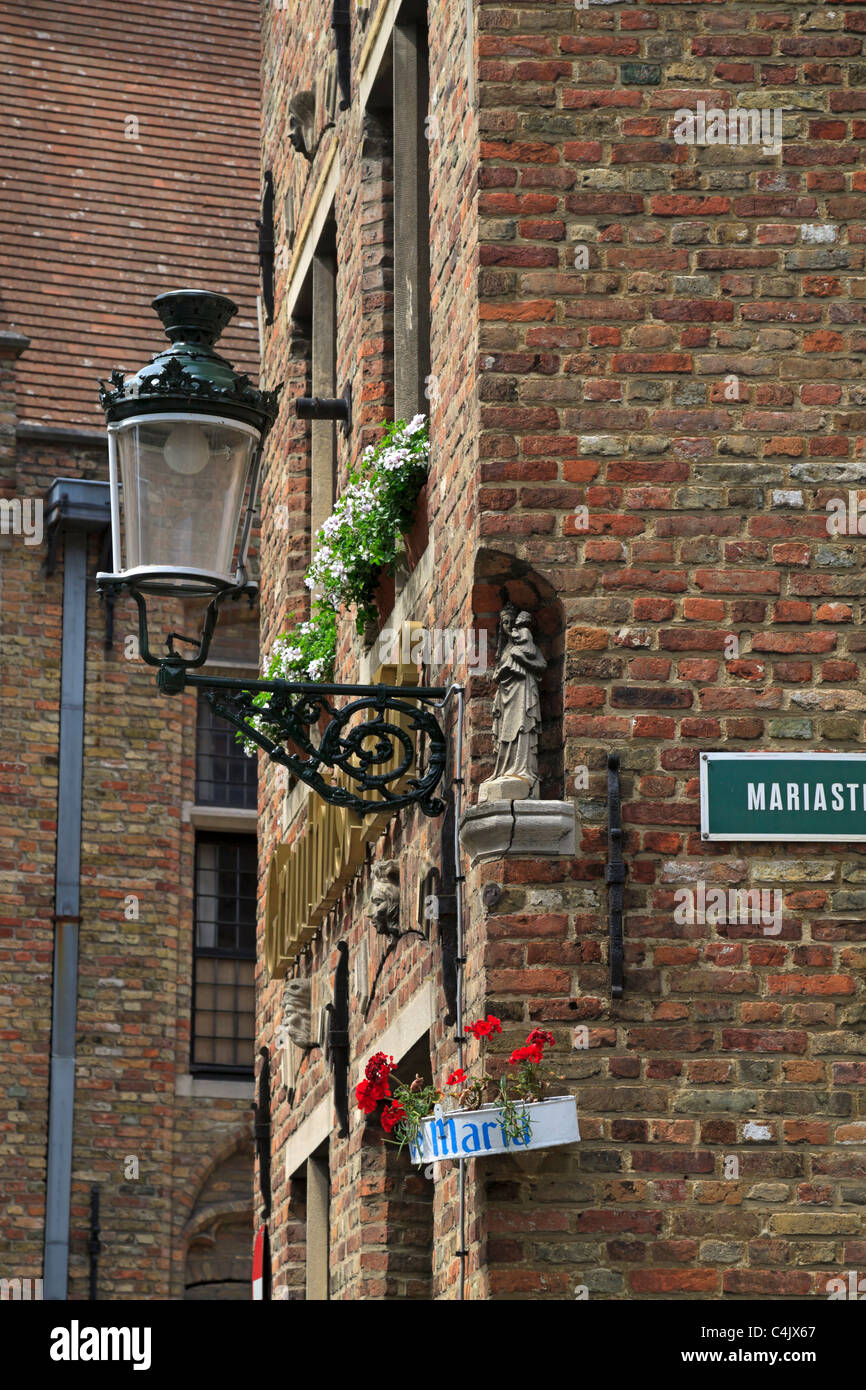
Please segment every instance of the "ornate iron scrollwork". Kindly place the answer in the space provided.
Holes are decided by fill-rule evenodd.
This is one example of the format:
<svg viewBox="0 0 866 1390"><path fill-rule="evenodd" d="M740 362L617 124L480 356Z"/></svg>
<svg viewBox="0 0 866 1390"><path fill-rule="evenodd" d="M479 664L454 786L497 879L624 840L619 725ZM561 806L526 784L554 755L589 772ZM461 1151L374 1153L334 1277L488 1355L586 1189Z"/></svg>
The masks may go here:
<svg viewBox="0 0 866 1390"><path fill-rule="evenodd" d="M157 683L163 693L176 694L191 686L202 689L211 709L327 801L366 816L417 804L427 816L436 817L446 809L443 801L432 794L443 776L447 752L445 737L434 712L447 696L447 687L402 687L300 683L277 680L244 681L190 673L205 662L220 603L242 591L218 594L208 606L199 640L170 633L167 656L159 657L149 651L145 597L134 589L130 590L139 610L139 648L142 659L158 668ZM426 764L422 776L409 776L416 760L416 746L422 735L426 740ZM187 659L174 650L175 639L197 647L196 655ZM355 697L338 709L332 701L335 696ZM329 721L318 738L322 715Z"/></svg>
<svg viewBox="0 0 866 1390"><path fill-rule="evenodd" d="M408 688L397 691L385 686L329 686L261 680L241 689L238 682L209 680L204 676L187 677L187 683L204 687L206 700L217 713L327 801L366 814L416 804L429 816L438 816L444 809L444 803L432 795L444 772L446 749L444 736L429 706L441 700L446 692L438 688ZM406 779L415 761L415 736L423 733L428 738L427 765L423 776ZM378 793L377 800L371 802L347 786L330 781L322 772L340 772L361 791ZM329 721L317 743L311 735L323 713ZM330 698L337 693L356 696L338 710ZM266 705L256 705L254 696L263 692L271 696ZM279 739L293 744L300 752L291 752ZM400 723L387 717L395 714L403 717Z"/></svg>

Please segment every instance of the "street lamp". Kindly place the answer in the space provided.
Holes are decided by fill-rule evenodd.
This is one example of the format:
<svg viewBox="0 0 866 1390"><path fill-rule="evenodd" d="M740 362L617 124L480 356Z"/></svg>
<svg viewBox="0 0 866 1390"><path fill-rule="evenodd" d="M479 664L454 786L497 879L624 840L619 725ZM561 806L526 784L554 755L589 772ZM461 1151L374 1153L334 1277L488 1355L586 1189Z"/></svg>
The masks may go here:
<svg viewBox="0 0 866 1390"><path fill-rule="evenodd" d="M112 371L110 390L101 382L100 396L108 426L114 574L99 576L102 584L119 583L133 591L190 597L219 594L245 585L246 552L251 528L261 443L276 417L278 391L259 391L214 350L214 344L238 308L226 296L194 291L179 291L161 295L153 301L171 344L131 378ZM236 572L231 571L241 510L246 495L247 504ZM121 560L118 467L124 502L125 566Z"/></svg>
<svg viewBox="0 0 866 1390"><path fill-rule="evenodd" d="M171 344L130 378L116 368L99 390L108 428L113 571L96 575L99 591L128 591L138 606L140 656L157 669L157 688L170 696L190 687L202 687L213 710L328 801L367 815L416 804L429 816L441 815L445 805L432 794L444 772L446 744L433 710L441 707L449 692L443 687L393 687L236 680L192 674L205 663L221 603L257 592L247 575L247 550L256 511L261 445L276 417L279 388L260 391L215 351L214 344L238 308L224 295L184 289L158 296L153 302ZM201 633L195 641L169 633L164 655L153 655L149 646L146 603L149 595L209 599ZM423 733L427 741L425 768L419 776L408 776L416 761L416 742ZM184 658L174 647L176 639L195 647L195 655ZM338 694L356 697L338 710L331 701ZM329 720L318 738L322 714Z"/></svg>

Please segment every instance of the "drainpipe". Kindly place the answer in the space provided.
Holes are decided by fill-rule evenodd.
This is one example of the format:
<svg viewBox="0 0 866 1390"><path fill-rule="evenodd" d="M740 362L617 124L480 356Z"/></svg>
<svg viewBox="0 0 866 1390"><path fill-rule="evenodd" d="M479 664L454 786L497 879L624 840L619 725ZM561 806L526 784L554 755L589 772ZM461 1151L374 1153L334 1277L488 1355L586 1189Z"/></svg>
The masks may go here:
<svg viewBox="0 0 866 1390"><path fill-rule="evenodd" d="M93 531L103 531L110 521L108 483L56 478L45 497L45 515L49 540L46 574L53 573L60 535L64 538L63 608L54 923L54 944L43 1292L44 1300L67 1300L71 1190L80 906L81 838L88 534Z"/></svg>

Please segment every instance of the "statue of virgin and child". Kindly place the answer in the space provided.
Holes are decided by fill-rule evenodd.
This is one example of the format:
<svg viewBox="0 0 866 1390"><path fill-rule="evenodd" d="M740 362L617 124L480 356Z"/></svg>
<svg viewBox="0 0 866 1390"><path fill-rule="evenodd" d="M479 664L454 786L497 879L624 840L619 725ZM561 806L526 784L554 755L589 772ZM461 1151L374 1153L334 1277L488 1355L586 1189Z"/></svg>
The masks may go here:
<svg viewBox="0 0 866 1390"><path fill-rule="evenodd" d="M496 800L515 800L539 797L538 735L541 722L540 679L547 665L533 638L531 615L510 602L503 607L499 622L499 639L496 665L492 676L497 686L492 716L496 755L493 774L479 786L478 804Z"/></svg>

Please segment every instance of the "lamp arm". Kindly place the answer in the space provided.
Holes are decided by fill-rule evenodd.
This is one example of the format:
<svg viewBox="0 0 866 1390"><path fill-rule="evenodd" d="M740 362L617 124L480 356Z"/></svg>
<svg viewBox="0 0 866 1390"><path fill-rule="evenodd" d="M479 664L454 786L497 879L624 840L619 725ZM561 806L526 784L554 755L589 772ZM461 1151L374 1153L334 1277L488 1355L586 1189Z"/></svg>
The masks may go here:
<svg viewBox="0 0 866 1390"><path fill-rule="evenodd" d="M427 817L443 814L446 805L434 792L443 775L447 756L446 738L435 714L447 704L454 687L320 684L271 679L235 679L194 673L205 663L222 600L256 592L253 584L216 593L209 603L199 639L186 639L198 648L196 656L187 659L173 649L174 633L168 640L168 653L157 657L150 651L145 595L129 585L113 585L130 589L139 611L139 654L146 663L157 668L157 689L171 696L190 688L201 689L214 712L328 802L366 816L417 805ZM425 740L424 771L411 777L416 761L417 744ZM332 696L352 697L340 708L335 707Z"/></svg>
<svg viewBox="0 0 866 1390"><path fill-rule="evenodd" d="M328 802L368 816L417 804L426 816L436 817L445 811L444 801L432 795L443 775L447 753L446 739L434 713L448 693L445 687L402 687L297 683L280 680L245 681L182 673L185 685L202 689L212 710ZM425 770L418 777L409 775L415 764L417 735L427 738ZM354 697L340 709L334 707L331 697L340 694ZM328 721L323 733L319 727L323 715ZM317 741L310 737L314 729L321 734ZM271 697L257 704L262 694Z"/></svg>
<svg viewBox="0 0 866 1390"><path fill-rule="evenodd" d="M206 662L219 613L219 604L227 598L235 600L244 592L252 600L257 589L255 584L247 584L241 587L222 590L211 599L206 611L199 639L187 639L176 633L170 634L168 639L169 655L156 656L150 651L146 607L146 597L137 589L130 586L104 586L126 588L135 601L138 611L139 639L139 654L146 663L159 669L158 685L166 693L178 693L185 686L181 676L187 671L196 669ZM197 656L190 658L184 658L172 648L174 637L198 647Z"/></svg>

